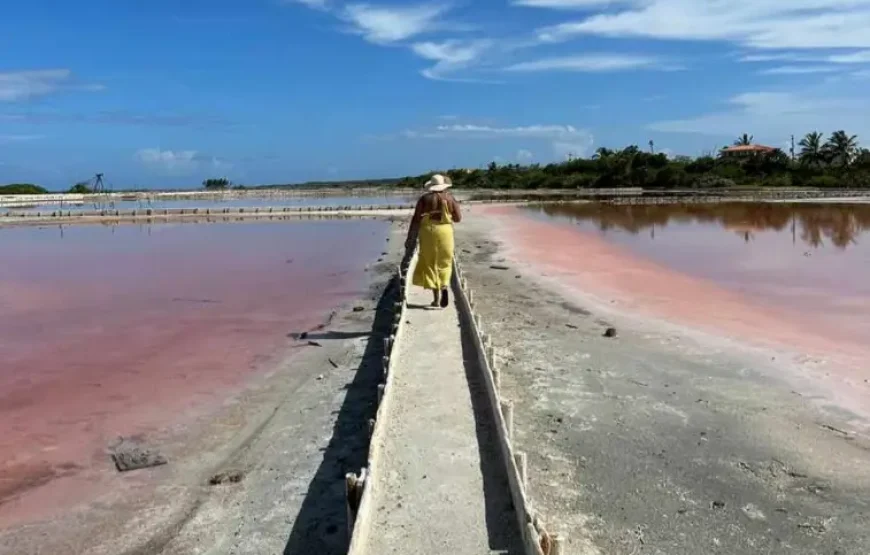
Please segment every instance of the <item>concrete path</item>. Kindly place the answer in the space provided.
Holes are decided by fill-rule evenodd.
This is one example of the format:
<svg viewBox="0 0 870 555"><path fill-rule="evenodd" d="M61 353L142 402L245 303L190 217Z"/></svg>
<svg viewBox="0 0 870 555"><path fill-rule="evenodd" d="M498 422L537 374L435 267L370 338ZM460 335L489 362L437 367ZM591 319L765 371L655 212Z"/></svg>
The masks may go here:
<svg viewBox="0 0 870 555"><path fill-rule="evenodd" d="M491 421L477 367L465 364L463 354L471 361L473 357L464 345L457 310L452 306L444 310L427 308L431 300L430 292L412 287L409 291L406 333L391 387L393 404L382 456L381 483L374 501L373 525L365 552L380 555L392 554L441 555L520 554L520 546L504 470L497 458L497 445L492 440Z"/></svg>

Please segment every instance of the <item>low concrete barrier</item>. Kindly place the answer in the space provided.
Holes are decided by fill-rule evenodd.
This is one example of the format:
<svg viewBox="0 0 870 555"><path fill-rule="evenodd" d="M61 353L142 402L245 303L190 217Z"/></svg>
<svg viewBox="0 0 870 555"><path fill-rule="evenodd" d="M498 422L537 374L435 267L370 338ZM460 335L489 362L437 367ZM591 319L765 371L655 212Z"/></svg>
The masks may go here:
<svg viewBox="0 0 870 555"><path fill-rule="evenodd" d="M526 555L564 555L565 539L546 530L542 517L534 509L528 493L528 476L529 472L526 453L515 450L512 444L515 417L514 404L500 395L500 373L498 365L498 354L491 335L486 333L481 316L474 309L473 293L464 277L459 259L454 260L453 288L462 326L471 334L473 347L476 353L493 418L502 461L507 471L508 483L523 540Z"/></svg>
<svg viewBox="0 0 870 555"><path fill-rule="evenodd" d="M346 475L346 481L348 524L350 540L349 555L363 555L371 528L374 509L374 498L379 484L370 477L378 475L377 470L382 460L382 453L392 399L392 384L405 333L405 316L407 296L407 277L416 264L416 253L412 258L403 260L398 269L395 277L399 291L398 300L394 306L394 317L390 336L384 339L383 373L381 383L378 387L378 406L375 418L368 423L370 432L370 446L367 467L362 469L359 474L350 473Z"/></svg>

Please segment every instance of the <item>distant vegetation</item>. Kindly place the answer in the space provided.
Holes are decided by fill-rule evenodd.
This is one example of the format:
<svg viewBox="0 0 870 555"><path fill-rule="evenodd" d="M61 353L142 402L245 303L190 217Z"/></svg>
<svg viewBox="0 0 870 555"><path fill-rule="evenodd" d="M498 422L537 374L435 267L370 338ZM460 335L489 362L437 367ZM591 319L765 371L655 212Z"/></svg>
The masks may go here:
<svg viewBox="0 0 870 555"><path fill-rule="evenodd" d="M229 179L225 178L211 178L203 181L202 183L203 187L207 190L224 190L230 188L232 184Z"/></svg>
<svg viewBox="0 0 870 555"><path fill-rule="evenodd" d="M0 186L0 195L24 195L45 194L49 193L49 191L37 185L31 184L9 184L7 185Z"/></svg>
<svg viewBox="0 0 870 555"><path fill-rule="evenodd" d="M590 159L578 158L562 163L524 166L515 164L501 165L492 162L487 169L453 169L446 172L458 188L518 189L558 189L640 187L652 189L728 187L743 186L785 187L789 186L861 188L870 187L870 150L860 148L857 137L837 130L827 140L818 132L809 133L799 142L794 161L779 148L761 152L719 153L718 157L710 154L695 158L680 156L670 159L663 153L646 152L633 145L618 151L600 147ZM395 186L418 188L431 174L398 179ZM752 146L753 136L744 134L733 143L739 146Z"/></svg>
<svg viewBox="0 0 870 555"><path fill-rule="evenodd" d="M94 193L89 181L83 181L85 182L80 182L71 187L68 192L72 194L89 194Z"/></svg>

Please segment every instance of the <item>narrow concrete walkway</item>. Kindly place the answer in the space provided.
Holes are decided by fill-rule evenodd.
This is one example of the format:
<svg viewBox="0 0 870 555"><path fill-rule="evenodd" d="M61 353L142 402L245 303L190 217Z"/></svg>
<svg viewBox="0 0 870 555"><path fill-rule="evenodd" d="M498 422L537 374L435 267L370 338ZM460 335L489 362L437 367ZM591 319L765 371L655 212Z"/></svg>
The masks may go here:
<svg viewBox="0 0 870 555"><path fill-rule="evenodd" d="M373 525L365 553L383 555L393 554L440 555L520 554L519 541L504 471L498 459L483 389L477 378L478 370L465 364L463 354L468 348L463 343L458 314L452 303L448 310L428 309L432 293L412 287L409 291L406 334L391 388L393 408L387 431L381 465L379 494L374 500Z"/></svg>

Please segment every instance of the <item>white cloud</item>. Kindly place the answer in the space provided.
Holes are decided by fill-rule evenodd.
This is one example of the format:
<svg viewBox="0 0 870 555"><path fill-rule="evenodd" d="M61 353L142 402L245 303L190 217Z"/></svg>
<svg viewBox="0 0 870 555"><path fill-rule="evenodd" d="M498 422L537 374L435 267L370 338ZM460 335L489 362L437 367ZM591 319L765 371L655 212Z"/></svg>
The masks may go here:
<svg viewBox="0 0 870 555"><path fill-rule="evenodd" d="M559 159L570 159L582 157L587 157L591 152L593 144L593 140L591 135L580 140L571 142L559 141L554 142L552 146L555 156Z"/></svg>
<svg viewBox="0 0 870 555"><path fill-rule="evenodd" d="M24 100L50 94L68 84L72 76L72 72L68 69L50 69L48 70L36 70L0 73L0 101L10 102Z"/></svg>
<svg viewBox="0 0 870 555"><path fill-rule="evenodd" d="M860 50L862 51L857 51L846 54L838 54L827 57L827 61L834 63L845 64L851 64L870 63L870 50Z"/></svg>
<svg viewBox="0 0 870 555"><path fill-rule="evenodd" d="M465 124L455 124L453 125L439 125L432 131L416 135L423 138L457 138L480 139L511 138L528 138L568 140L572 138L588 136L588 132L570 125L539 125L504 127L497 127L485 125Z"/></svg>
<svg viewBox="0 0 870 555"><path fill-rule="evenodd" d="M529 150L525 149L521 149L517 151L516 156L517 161L521 163L527 163L534 158L534 154Z"/></svg>
<svg viewBox="0 0 870 555"><path fill-rule="evenodd" d="M294 3L303 5L313 9L325 10L328 8L329 4L328 0L283 0L283 3L288 4L292 4Z"/></svg>
<svg viewBox="0 0 870 555"><path fill-rule="evenodd" d="M819 89L811 92L775 92L765 91L744 93L730 98L725 109L691 118L656 122L647 127L652 130L663 132L686 133L728 137L748 133L754 135L758 140L778 144L792 134L799 136L814 130L828 132L838 129L843 129L861 136L870 137L870 112L862 95L846 96L833 94L830 90Z"/></svg>
<svg viewBox="0 0 870 555"><path fill-rule="evenodd" d="M518 63L507 67L506 71L527 72L554 71L601 72L616 71L634 69L674 69L655 57L625 54L585 54L572 56L546 58L538 60Z"/></svg>
<svg viewBox="0 0 870 555"><path fill-rule="evenodd" d="M141 163L158 171L173 174L189 174L202 169L222 170L231 169L231 164L217 158L205 155L193 150L178 151L168 150L162 150L158 148L145 148L135 152L135 159Z"/></svg>
<svg viewBox="0 0 870 555"><path fill-rule="evenodd" d="M0 144L4 144L20 142L27 142L44 138L44 135L20 134L0 134Z"/></svg>
<svg viewBox="0 0 870 555"><path fill-rule="evenodd" d="M578 21L564 23L539 30L539 38L549 41L563 40L582 33L614 37L645 37L663 39L702 40L728 40L756 48L807 48L870 47L870 0L628 0L625 7L614 12L599 13Z"/></svg>
<svg viewBox="0 0 870 555"><path fill-rule="evenodd" d="M351 4L346 6L342 13L344 19L353 25L355 31L371 43L386 44L402 41L418 35L430 33L439 29L441 25L439 19L448 9L447 5L435 4L426 4L414 6L375 6L368 4Z"/></svg>
<svg viewBox="0 0 870 555"><path fill-rule="evenodd" d="M413 52L422 58L436 62L433 66L422 71L422 75L430 79L445 80L448 74L467 67L473 64L492 46L492 42L488 40L448 40L441 42L424 42L416 43L411 46Z"/></svg>
<svg viewBox="0 0 870 555"><path fill-rule="evenodd" d="M411 139L456 140L507 140L511 139L538 140L549 142L557 159L563 159L569 155L580 156L587 154L590 150L594 139L589 131L570 125L548 125L508 126L501 127L497 126L473 124L452 124L450 125L438 125L433 129L420 131L414 130L406 130L399 134L402 138ZM518 160L521 153L532 153L522 148L517 154Z"/></svg>
<svg viewBox="0 0 870 555"><path fill-rule="evenodd" d="M775 61L792 62L822 63L839 64L865 64L870 63L870 50L856 50L851 52L822 55L818 54L808 54L805 52L791 52L756 54L742 56L738 61L745 62L771 62Z"/></svg>
<svg viewBox="0 0 870 555"><path fill-rule="evenodd" d="M558 9L566 10L577 9L587 9L591 7L595 7L606 6L617 2L610 0L513 0L511 3L518 6Z"/></svg>
<svg viewBox="0 0 870 555"><path fill-rule="evenodd" d="M829 73L838 71L842 69L834 66L806 65L787 65L767 69L759 72L760 74L773 75L797 75L823 73Z"/></svg>

